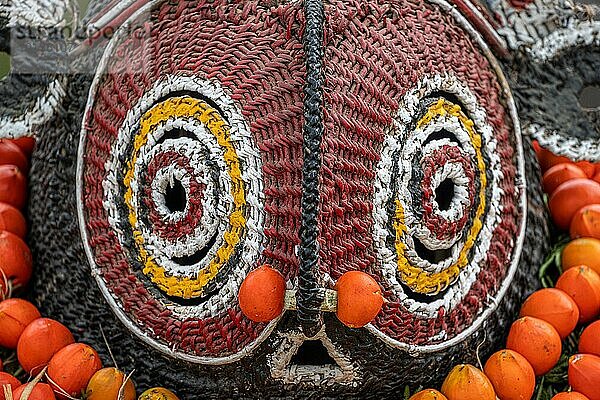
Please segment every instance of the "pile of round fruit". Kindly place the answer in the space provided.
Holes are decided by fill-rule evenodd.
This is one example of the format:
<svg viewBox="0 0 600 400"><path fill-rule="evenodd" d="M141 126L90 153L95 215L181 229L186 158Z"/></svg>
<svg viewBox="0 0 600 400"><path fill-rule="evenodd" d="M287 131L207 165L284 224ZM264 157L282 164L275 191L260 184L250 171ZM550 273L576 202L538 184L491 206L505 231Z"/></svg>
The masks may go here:
<svg viewBox="0 0 600 400"><path fill-rule="evenodd" d="M32 275L32 256L24 240L27 230L26 220L21 212L26 203L27 183L26 175L29 165L29 159L35 143L30 137L16 140L0 140L0 348L10 355L0 362L0 400L45 400L85 398L89 400L136 400L136 389L130 376L115 368L104 368L97 352L86 344L76 343L69 329L57 321L47 318L42 318L37 308L29 302L12 296L22 292ZM143 393L138 400L178 400L177 396L165 388L153 388ZM17 380L18 376L30 377L30 382L23 384ZM5 368L13 370L13 374L3 372Z"/></svg>
<svg viewBox="0 0 600 400"><path fill-rule="evenodd" d="M537 291L527 298L522 306L519 319L512 324L506 343L506 348L493 354L481 368L470 365L459 365L454 367L444 381L440 392L433 389L424 390L412 396L410 400L515 400L526 400L532 398L536 389L536 377L542 377L553 369L559 361L562 351L562 341L566 339L581 325L584 329L579 337L578 352L568 358L568 381L571 391L557 393L551 400L600 400L600 302L600 164L593 164L585 161L574 163L567 158L554 155L536 144L535 148L543 174L543 188L548 197L548 206L553 220L559 231L569 231L570 241L564 246L558 247L560 274L553 288L547 287Z"/></svg>

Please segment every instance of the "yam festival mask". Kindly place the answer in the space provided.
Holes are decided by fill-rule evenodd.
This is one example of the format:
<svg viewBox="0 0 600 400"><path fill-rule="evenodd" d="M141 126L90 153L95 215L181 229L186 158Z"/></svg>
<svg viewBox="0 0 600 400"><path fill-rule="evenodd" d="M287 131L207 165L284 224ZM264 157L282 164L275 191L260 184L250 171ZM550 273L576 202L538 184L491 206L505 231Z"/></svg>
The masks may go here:
<svg viewBox="0 0 600 400"><path fill-rule="evenodd" d="M182 398L277 397L394 397L405 387L437 385L454 364L482 358L500 346L522 300L535 288L534 268L547 252L549 236L532 139L562 155L599 160L599 109L583 104L579 94L600 82L600 24L595 7L539 0L525 4L463 0L147 1L93 1L78 32L99 32L86 42L76 35L63 40L14 40L19 31L42 33L45 27L71 27L77 14L62 0L50 0L36 7L23 1L3 9L4 49L14 50L13 72L0 85L0 134L4 137L34 136L38 139L31 170L29 214L36 270L33 296L43 311L74 328L77 338L107 353L100 331L101 325L122 369L135 371L139 388L160 384L177 389ZM321 304L344 273L357 270L370 275L380 285L385 302L375 319L363 328L349 328ZM294 304L271 322L255 323L243 314L238 301L239 287L250 272L267 263L282 274Z"/></svg>

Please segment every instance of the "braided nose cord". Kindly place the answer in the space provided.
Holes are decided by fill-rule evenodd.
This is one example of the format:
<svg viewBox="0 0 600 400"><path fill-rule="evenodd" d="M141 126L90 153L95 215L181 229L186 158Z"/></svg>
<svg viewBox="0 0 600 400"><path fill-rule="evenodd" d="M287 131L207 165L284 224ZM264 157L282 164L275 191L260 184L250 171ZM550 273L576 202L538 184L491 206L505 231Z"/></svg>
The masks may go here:
<svg viewBox="0 0 600 400"><path fill-rule="evenodd" d="M324 23L324 8L322 0L305 0L306 28L304 34L304 48L306 56L306 79L304 107L303 150L304 157L303 170L302 218L300 231L299 266L299 282L297 299L298 311L298 317L303 333L308 337L316 336L321 327L322 323L320 310L323 294L318 285L316 273L318 268L318 219L320 198L319 191L319 177L321 166L321 144L324 130L323 119L323 78L322 74Z"/></svg>

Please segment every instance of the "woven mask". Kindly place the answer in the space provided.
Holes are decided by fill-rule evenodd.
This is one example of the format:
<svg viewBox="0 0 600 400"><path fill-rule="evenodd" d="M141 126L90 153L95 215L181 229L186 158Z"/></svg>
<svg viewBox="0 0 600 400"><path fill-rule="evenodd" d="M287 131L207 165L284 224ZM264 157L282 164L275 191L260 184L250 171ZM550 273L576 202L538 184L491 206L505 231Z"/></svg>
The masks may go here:
<svg viewBox="0 0 600 400"><path fill-rule="evenodd" d="M102 327L122 369L135 370L138 387L174 387L182 398L275 397L395 397L406 387L436 385L456 362L473 362L500 347L524 297L535 288L535 271L547 251L548 231L531 141L534 137L552 150L576 158L598 157L598 110L580 106L579 93L598 81L600 25L594 19L595 8L542 2L516 5L502 1L487 5L460 0L326 1L124 1L94 1L83 26L116 31L110 40L68 41L47 51L45 62L65 70L24 76L13 73L2 86L3 136L34 135L39 139L31 172L31 243L37 266L34 298L46 313L73 327L78 338L107 353L100 331ZM372 323L361 329L347 328L331 313L320 310L324 295L347 270L368 272L380 285L386 302ZM269 323L255 323L241 313L237 293L246 275L265 263L281 272L298 305ZM64 18L47 22L41 9L13 7L10 26L65 25ZM26 58L23 65L38 66L42 61ZM56 1L57 11L69 6Z"/></svg>

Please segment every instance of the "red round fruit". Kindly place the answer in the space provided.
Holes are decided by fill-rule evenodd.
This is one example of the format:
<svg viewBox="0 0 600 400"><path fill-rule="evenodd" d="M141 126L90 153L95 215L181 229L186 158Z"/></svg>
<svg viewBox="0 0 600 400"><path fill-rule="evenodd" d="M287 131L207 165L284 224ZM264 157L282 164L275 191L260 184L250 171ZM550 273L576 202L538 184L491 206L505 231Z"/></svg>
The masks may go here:
<svg viewBox="0 0 600 400"><path fill-rule="evenodd" d="M600 320L595 322L594 322L585 328L579 340L579 345L578 349L580 353L587 354L592 354L600 357Z"/></svg>
<svg viewBox="0 0 600 400"><path fill-rule="evenodd" d="M52 358L48 366L47 374L52 387L59 398L68 398L61 393L67 392L70 396L76 397L81 394L86 388L91 379L96 372L102 368L102 364L98 354L94 349L87 345L80 343L75 343L67 346L57 352Z"/></svg>
<svg viewBox="0 0 600 400"><path fill-rule="evenodd" d="M572 220L576 212L583 207L592 204L600 203L600 184L590 179L572 179L560 185L550 197L549 204L550 211L554 221L558 227L564 230L569 229Z"/></svg>
<svg viewBox="0 0 600 400"><path fill-rule="evenodd" d="M22 239L12 233L5 231L0 231L0 291L5 291L5 279L12 282L13 286L26 286L30 279L32 274L32 259L30 251L28 247Z"/></svg>
<svg viewBox="0 0 600 400"><path fill-rule="evenodd" d="M18 236L23 239L27 232L27 224L25 219L20 211L16 208L6 203L0 203L0 230L8 231Z"/></svg>
<svg viewBox="0 0 600 400"><path fill-rule="evenodd" d="M364 326L371 322L377 315L380 311L384 302L380 286L370 275L360 271L349 271L342 275L336 283L335 288L337 291L338 302L337 307L337 317L343 324L351 328L359 328Z"/></svg>
<svg viewBox="0 0 600 400"><path fill-rule="evenodd" d="M9 374L4 372L0 372L0 400L5 400L3 386L8 385L9 385L12 390L16 389L17 388L21 385L21 382L13 376Z"/></svg>
<svg viewBox="0 0 600 400"><path fill-rule="evenodd" d="M25 176L22 173L15 165L0 165L0 202L7 203L19 209L23 208L26 202L27 194L27 184Z"/></svg>
<svg viewBox="0 0 600 400"><path fill-rule="evenodd" d="M250 320L257 322L268 322L278 317L283 311L286 286L284 277L276 270L267 265L263 265L249 273L240 287L238 297L241 310Z"/></svg>
<svg viewBox="0 0 600 400"><path fill-rule="evenodd" d="M29 165L28 159L22 151L16 144L9 140L5 139L0 139L0 165L13 165L17 167L21 171L25 173L28 171Z"/></svg>
<svg viewBox="0 0 600 400"><path fill-rule="evenodd" d="M55 400L56 398L50 385L43 383L37 383L33 388L27 400ZM30 385L28 384L24 384L16 389L13 393L13 400L21 400L21 397L26 388Z"/></svg>
<svg viewBox="0 0 600 400"><path fill-rule="evenodd" d="M581 393L588 397L591 400L600 400L600 357L588 354L578 354L569 358L568 377L569 385L576 391Z"/></svg>
<svg viewBox="0 0 600 400"><path fill-rule="evenodd" d="M50 361L53 355L67 345L74 343L74 339L71 333L65 326L58 322L47 318L38 318L26 327L19 340L17 347L17 357L23 369L31 375L39 373Z"/></svg>
<svg viewBox="0 0 600 400"><path fill-rule="evenodd" d="M16 349L20 337L22 333L29 324L41 316L37 308L32 304L25 300L14 298L0 302L0 347L11 349Z"/></svg>
<svg viewBox="0 0 600 400"><path fill-rule="evenodd" d="M18 146L24 154L28 157L30 157L34 149L35 145L35 139L31 137L23 137L16 139L12 139L12 142Z"/></svg>
<svg viewBox="0 0 600 400"><path fill-rule="evenodd" d="M540 147L539 151L537 151L538 158L542 172L544 172L551 168L555 165L563 163L573 163L569 158L562 156L558 156L548 150Z"/></svg>
<svg viewBox="0 0 600 400"><path fill-rule="evenodd" d="M556 189L559 186L565 182L573 179L582 178L588 178L585 172L575 164L569 163L562 163L556 165L549 169L544 173L542 181L543 185L543 189L545 193L552 194Z"/></svg>

